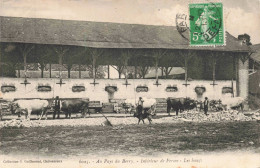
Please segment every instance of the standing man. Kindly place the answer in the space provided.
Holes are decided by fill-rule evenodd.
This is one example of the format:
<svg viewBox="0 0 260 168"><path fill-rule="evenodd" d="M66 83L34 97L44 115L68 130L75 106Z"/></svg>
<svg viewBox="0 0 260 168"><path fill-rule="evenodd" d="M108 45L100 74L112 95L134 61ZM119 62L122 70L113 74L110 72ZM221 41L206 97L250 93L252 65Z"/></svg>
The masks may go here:
<svg viewBox="0 0 260 168"><path fill-rule="evenodd" d="M138 110L138 114L144 113L143 112L143 105L144 99L143 101L142 97L139 97L137 109Z"/></svg>
<svg viewBox="0 0 260 168"><path fill-rule="evenodd" d="M58 113L58 117L57 117L59 120L60 116L60 103L59 96L56 96L55 100L55 104L54 109L53 119L55 119L56 113Z"/></svg>
<svg viewBox="0 0 260 168"><path fill-rule="evenodd" d="M209 102L207 97L205 97L204 104L204 114L207 115L208 115L207 112L208 112L208 108Z"/></svg>

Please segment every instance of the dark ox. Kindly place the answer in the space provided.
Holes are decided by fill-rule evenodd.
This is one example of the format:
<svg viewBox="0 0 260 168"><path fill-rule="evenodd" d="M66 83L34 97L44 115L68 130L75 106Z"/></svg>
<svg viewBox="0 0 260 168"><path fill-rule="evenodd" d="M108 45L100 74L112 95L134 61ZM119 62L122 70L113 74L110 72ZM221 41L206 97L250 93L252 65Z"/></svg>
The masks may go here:
<svg viewBox="0 0 260 168"><path fill-rule="evenodd" d="M148 108L144 108L142 111L142 107L138 106L137 106L135 114L134 112L134 117L137 117L138 119L138 125L142 119L144 125L144 119L146 119L147 118L149 122L150 125L152 121L152 116L155 115L154 110L155 112L155 107L153 106L152 105L150 109Z"/></svg>
<svg viewBox="0 0 260 168"><path fill-rule="evenodd" d="M170 112L172 108L175 112L176 110L176 115L178 115L178 113L183 111L186 110L190 110L196 108L196 104L195 100L193 100L189 98L167 98L167 112L170 116Z"/></svg>
<svg viewBox="0 0 260 168"><path fill-rule="evenodd" d="M72 99L70 100L62 100L61 105L61 110L65 113L65 117L68 118L68 116L71 120L71 113L75 113L82 112L82 115L85 116L86 112L87 108L88 110L89 100L87 99Z"/></svg>

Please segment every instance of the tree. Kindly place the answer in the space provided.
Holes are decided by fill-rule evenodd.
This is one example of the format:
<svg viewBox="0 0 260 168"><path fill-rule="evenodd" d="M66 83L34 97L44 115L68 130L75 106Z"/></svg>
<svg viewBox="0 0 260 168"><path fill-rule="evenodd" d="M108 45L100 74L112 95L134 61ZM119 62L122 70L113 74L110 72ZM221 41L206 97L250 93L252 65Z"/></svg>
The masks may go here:
<svg viewBox="0 0 260 168"><path fill-rule="evenodd" d="M1 44L1 61L3 65L1 67L1 73L3 76L14 77L16 76L16 69L18 69L18 76L20 77L19 73L22 68L23 57L22 56L17 46L18 45L12 44L6 43L8 44Z"/></svg>
<svg viewBox="0 0 260 168"><path fill-rule="evenodd" d="M74 46L76 47L70 47L70 48L64 55L64 62L63 66L68 70L68 78L70 78L71 71L73 64L78 64L79 66L79 72L80 70L80 65L86 63L87 61L86 55L87 53L87 49L82 47L78 47Z"/></svg>
<svg viewBox="0 0 260 168"><path fill-rule="evenodd" d="M32 58L30 58L29 62L34 62L39 63L39 67L41 71L41 78L43 78L44 74L44 70L46 67L46 65L52 63L57 62L57 57L54 56L54 52L53 48L47 45L36 45L35 48L34 53L35 51L35 53Z"/></svg>

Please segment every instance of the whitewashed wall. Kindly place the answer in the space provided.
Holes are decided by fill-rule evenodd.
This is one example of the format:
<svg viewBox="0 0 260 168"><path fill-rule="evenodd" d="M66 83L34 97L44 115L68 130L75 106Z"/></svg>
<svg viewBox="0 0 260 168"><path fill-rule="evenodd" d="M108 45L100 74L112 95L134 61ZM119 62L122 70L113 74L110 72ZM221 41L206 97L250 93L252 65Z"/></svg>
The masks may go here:
<svg viewBox="0 0 260 168"><path fill-rule="evenodd" d="M216 84L213 88L212 81L198 80L188 82L190 85L186 87L183 80L166 80L160 79L158 83L162 84L158 86L154 85L156 79L130 79L127 81L131 84L126 87L124 79L97 79L96 82L100 84L94 85L89 83L93 83L93 79L63 79L64 84L61 87L58 83L60 79L40 78L34 79L29 77L28 82L32 83L26 86L22 84L24 80L23 78L0 78L0 86L7 85L13 85L17 88L15 92L5 92L7 93L0 92L0 98L6 99L21 98L51 98L56 96L60 96L62 98L88 98L91 100L98 100L104 102L108 102L109 96L105 90L105 86L110 85L118 87L118 91L114 93L114 98L117 99L136 98L140 97L155 98L180 97L188 97L196 99L198 98L194 88L197 86L203 86L206 88L206 92L202 95L203 100L206 95L210 99L222 99L226 97L231 97L231 94L222 95L222 87L232 87L231 81L216 81L217 85ZM39 84L48 85L52 87L52 92L38 92L37 88ZM86 90L82 92L72 92L72 86L79 85L85 86ZM136 87L139 85L144 85L148 86L149 90L148 92L136 92ZM178 87L178 92L166 92L166 87L170 85L174 85ZM234 90L236 87L236 83L234 80ZM236 90L233 92L236 93Z"/></svg>

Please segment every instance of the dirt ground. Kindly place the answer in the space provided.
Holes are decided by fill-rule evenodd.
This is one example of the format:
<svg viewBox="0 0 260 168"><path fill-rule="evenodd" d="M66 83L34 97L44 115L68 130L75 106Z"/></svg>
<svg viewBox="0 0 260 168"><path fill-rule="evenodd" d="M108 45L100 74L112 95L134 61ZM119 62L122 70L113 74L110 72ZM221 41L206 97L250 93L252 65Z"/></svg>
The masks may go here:
<svg viewBox="0 0 260 168"><path fill-rule="evenodd" d="M259 135L260 127L260 123L256 121L234 121L230 122L218 122L196 123L192 122L174 123L165 123L143 124L120 125L114 126L102 126L98 125L92 126L56 126L36 127L13 129L15 128L4 128L0 129L0 155L20 155L61 156L65 157L76 156L89 156L93 155L102 156L118 155L141 156L157 156L161 154L176 154L197 153L242 150L247 150L260 153L260 139Z"/></svg>

